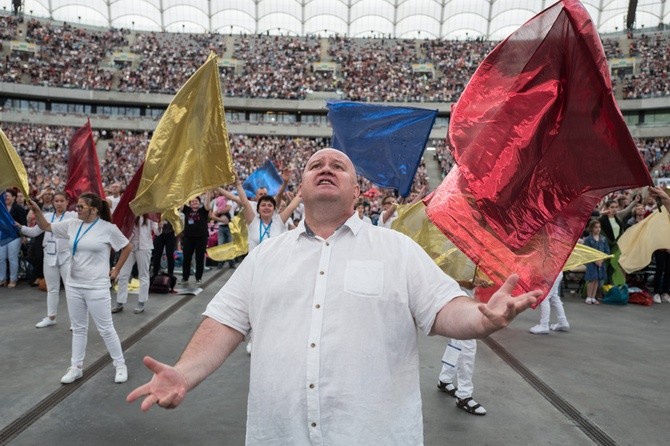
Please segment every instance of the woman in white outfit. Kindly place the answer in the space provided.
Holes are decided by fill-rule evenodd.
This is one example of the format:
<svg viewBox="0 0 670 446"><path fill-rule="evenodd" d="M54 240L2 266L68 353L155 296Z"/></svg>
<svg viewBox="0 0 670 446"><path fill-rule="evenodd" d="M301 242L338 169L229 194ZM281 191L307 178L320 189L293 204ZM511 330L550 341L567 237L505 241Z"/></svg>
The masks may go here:
<svg viewBox="0 0 670 446"><path fill-rule="evenodd" d="M60 285L61 278L65 284L70 264L70 254L67 238L56 238L52 232L44 235L43 243L44 253L43 268L47 291L47 316L36 324L36 328L42 328L55 325L59 301ZM57 192L53 198L54 211L46 213L44 217L49 223L54 223L77 218L77 212L67 212L67 195L63 192ZM31 237L36 237L45 232L38 226L29 227L19 225L22 234Z"/></svg>
<svg viewBox="0 0 670 446"><path fill-rule="evenodd" d="M157 235L161 232L160 231L157 223L150 220L145 215L136 217L130 241L132 248L131 254L120 270L118 280L118 289L116 297L116 305L112 308L111 313L118 313L123 311L124 305L127 301L129 280L131 275L134 263L137 263L138 269L138 278L140 283L138 304L134 311L135 315L143 312L148 299L150 283L150 274L149 270L153 245L152 232Z"/></svg>
<svg viewBox="0 0 670 446"><path fill-rule="evenodd" d="M60 382L67 385L82 377L82 370L87 341L89 314L92 318L109 352L116 370L115 383L127 382L128 374L119 337L114 327L110 308L111 304L110 281L115 281L118 276L118 268L122 267L133 248L117 227L111 223L111 215L108 203L97 195L92 193L84 193L79 197L77 207L78 219L74 219L51 223L45 217L37 205L31 201L29 206L35 214L39 227L59 238L67 238L71 255L70 266L65 284L67 302L71 323L73 328L71 365ZM110 248L120 252L117 267L109 269Z"/></svg>

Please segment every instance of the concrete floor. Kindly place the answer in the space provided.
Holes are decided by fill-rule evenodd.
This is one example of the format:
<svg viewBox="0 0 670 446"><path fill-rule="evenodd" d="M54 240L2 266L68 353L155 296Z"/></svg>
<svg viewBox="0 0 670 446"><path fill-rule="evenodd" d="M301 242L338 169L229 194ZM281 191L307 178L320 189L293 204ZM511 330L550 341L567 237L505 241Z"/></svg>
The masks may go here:
<svg viewBox="0 0 670 446"><path fill-rule="evenodd" d="M542 336L528 334L528 328L538 322L538 311L523 313L510 327L493 335L490 341L480 341L475 372L475 398L489 410L485 417L472 416L455 407L455 400L435 388L446 340L435 337L420 339L422 386L426 445L587 445L592 444L667 445L670 417L670 304L642 307L587 306L572 293L563 298L573 331ZM33 328L46 312L45 294L22 283L15 291L0 287L0 402L0 444L23 445L242 445L244 441L249 358L240 347L217 372L191 393L177 410L154 409L142 414L138 404L124 403L128 392L151 377L140 361L148 354L163 362L174 363L199 321L206 304L230 275L228 269L208 271L205 276L205 289L199 296L151 295L145 314L132 314L135 296L130 296L126 311L114 316L116 329L124 342L130 378L127 384L113 384L113 370L97 330L90 329L84 380L68 387L58 382L69 365L70 337L64 294L61 299L57 326L41 329ZM162 312L183 304L167 318Z"/></svg>

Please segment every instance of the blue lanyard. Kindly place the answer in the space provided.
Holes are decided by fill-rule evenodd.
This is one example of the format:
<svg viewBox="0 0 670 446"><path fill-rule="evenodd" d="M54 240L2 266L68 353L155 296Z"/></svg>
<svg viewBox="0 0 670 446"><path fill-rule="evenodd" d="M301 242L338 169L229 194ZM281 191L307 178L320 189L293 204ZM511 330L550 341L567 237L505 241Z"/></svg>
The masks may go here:
<svg viewBox="0 0 670 446"><path fill-rule="evenodd" d="M263 219L260 219L259 232L259 242L262 242L267 235L267 238L271 238L269 232L272 225L272 220L266 227L264 224L262 220Z"/></svg>
<svg viewBox="0 0 670 446"><path fill-rule="evenodd" d="M54 221L55 215L56 217L56 213L54 210L54 214L53 212L51 219L51 223L55 222ZM64 217L65 213L66 212L62 213L60 218L59 221L59 222L63 222L62 221Z"/></svg>
<svg viewBox="0 0 670 446"><path fill-rule="evenodd" d="M77 233L75 237L73 245L72 256L76 255L77 247L79 242L94 225L98 222L99 218L96 218L96 219L84 232L80 237L80 232L83 226L84 222L81 223Z"/></svg>

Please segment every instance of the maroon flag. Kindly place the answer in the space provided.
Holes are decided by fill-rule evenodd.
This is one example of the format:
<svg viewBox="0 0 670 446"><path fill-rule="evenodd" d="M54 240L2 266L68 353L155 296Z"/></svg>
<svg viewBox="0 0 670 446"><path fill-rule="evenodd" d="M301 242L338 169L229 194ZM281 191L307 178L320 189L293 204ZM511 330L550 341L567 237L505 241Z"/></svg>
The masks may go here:
<svg viewBox="0 0 670 446"><path fill-rule="evenodd" d="M131 238L136 216L132 211L129 205L132 200L134 200L141 181L144 165L143 161L124 191L118 203L112 216L112 222L119 228L126 238ZM158 221L161 215L157 213L145 214L145 218Z"/></svg>
<svg viewBox="0 0 670 446"><path fill-rule="evenodd" d="M457 164L427 204L427 212L432 221L498 285L512 272L520 274L519 290L542 289L546 293L564 264L596 205L604 195L614 190L651 184L651 179L613 97L606 58L596 30L585 8L578 0L565 0L550 7L530 20L494 49L481 64L452 111L449 134L451 147Z"/></svg>
<svg viewBox="0 0 670 446"><path fill-rule="evenodd" d="M102 184L100 170L100 166L97 155L91 127L89 119L86 124L76 131L73 135L69 143L68 168L68 177L65 189L69 203L69 209L72 210L76 204L80 194L87 192L92 192L98 194L101 198L105 198L104 190Z"/></svg>

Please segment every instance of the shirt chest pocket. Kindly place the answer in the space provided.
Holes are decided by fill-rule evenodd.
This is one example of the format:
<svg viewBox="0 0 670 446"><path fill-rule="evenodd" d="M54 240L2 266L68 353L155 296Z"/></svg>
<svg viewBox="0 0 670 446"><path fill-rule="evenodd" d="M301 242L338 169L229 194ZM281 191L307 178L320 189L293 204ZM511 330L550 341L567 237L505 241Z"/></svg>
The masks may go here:
<svg viewBox="0 0 670 446"><path fill-rule="evenodd" d="M382 262L373 260L369 261L352 260L347 262L344 283L344 288L346 292L369 297L382 297L384 278L384 270Z"/></svg>

